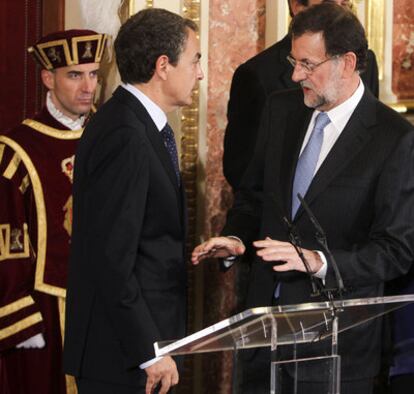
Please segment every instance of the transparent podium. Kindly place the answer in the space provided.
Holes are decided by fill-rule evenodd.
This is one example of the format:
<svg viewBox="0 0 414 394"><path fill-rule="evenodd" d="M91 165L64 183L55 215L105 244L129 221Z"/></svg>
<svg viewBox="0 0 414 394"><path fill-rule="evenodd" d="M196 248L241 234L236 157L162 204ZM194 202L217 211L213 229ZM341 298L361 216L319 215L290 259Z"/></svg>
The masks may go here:
<svg viewBox="0 0 414 394"><path fill-rule="evenodd" d="M271 385L270 393L275 394L291 394L300 392L301 377L301 371L306 369L319 370L324 374L320 376L323 385L320 393L340 394L340 354L338 354L338 336L345 331L414 302L414 295L407 295L371 298L353 299L270 307L260 307L247 310L179 340L158 342L154 344L156 356L171 355L182 355L218 351L246 349L261 347L270 347L272 355L271 360ZM297 356L302 344L321 342L329 343L328 351L303 358ZM282 345L291 345L292 355L290 359L277 360L276 351ZM282 369L289 370L293 380L288 386L284 385L282 390Z"/></svg>

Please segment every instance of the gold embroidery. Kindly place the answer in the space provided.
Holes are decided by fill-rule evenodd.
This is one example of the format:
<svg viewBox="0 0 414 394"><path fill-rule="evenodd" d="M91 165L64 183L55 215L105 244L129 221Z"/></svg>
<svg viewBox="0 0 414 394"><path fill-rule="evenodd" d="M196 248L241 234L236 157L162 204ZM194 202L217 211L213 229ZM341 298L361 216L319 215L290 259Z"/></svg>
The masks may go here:
<svg viewBox="0 0 414 394"><path fill-rule="evenodd" d="M23 235L22 233L21 229L15 228L11 229L10 224L0 224L0 262L4 260L10 259L14 259L27 258L30 256L29 241L28 227L25 222L23 225ZM23 237L23 244L21 240L22 235Z"/></svg>
<svg viewBox="0 0 414 394"><path fill-rule="evenodd" d="M11 179L14 175L21 161L21 158L17 155L19 154L15 153L12 158L9 164L3 174L3 176L7 179Z"/></svg>
<svg viewBox="0 0 414 394"><path fill-rule="evenodd" d="M66 175L71 183L72 185L73 181L73 174L75 157L73 154L71 157L64 159L61 163L61 168L62 172Z"/></svg>
<svg viewBox="0 0 414 394"><path fill-rule="evenodd" d="M0 164L1 162L3 157L5 146L4 144L0 144Z"/></svg>
<svg viewBox="0 0 414 394"><path fill-rule="evenodd" d="M80 37L72 37L72 51L74 64L78 64L79 60L78 47L79 49L78 43L82 42L86 42L86 48L92 41L96 41L97 48L95 54L94 62L99 63L101 60L105 46L109 36L105 34L95 34L97 35L92 35ZM90 57L93 57L92 52Z"/></svg>
<svg viewBox="0 0 414 394"><path fill-rule="evenodd" d="M9 315L18 311L24 308L33 304L34 304L34 300L31 296L27 296L15 302L14 302L0 308L0 317L3 317Z"/></svg>
<svg viewBox="0 0 414 394"><path fill-rule="evenodd" d="M17 252L15 251L21 252L23 249L23 244L21 240L22 236L22 230L18 229L19 228L15 228L11 230L10 238L10 251Z"/></svg>
<svg viewBox="0 0 414 394"><path fill-rule="evenodd" d="M41 133L49 136L55 138L65 140L73 140L78 139L82 136L83 128L76 130L62 130L50 127L40 122L30 119L26 119L21 123Z"/></svg>
<svg viewBox="0 0 414 394"><path fill-rule="evenodd" d="M92 52L92 45L91 41L89 41L85 43L85 51L81 57L83 59L88 59L93 57Z"/></svg>
<svg viewBox="0 0 414 394"><path fill-rule="evenodd" d="M77 389L74 377L69 375L65 375L66 381L66 394L77 394Z"/></svg>
<svg viewBox="0 0 414 394"><path fill-rule="evenodd" d="M58 61L59 63L61 62L61 58L59 54L56 49L56 47L52 47L48 50L47 54L50 59L54 62Z"/></svg>
<svg viewBox="0 0 414 394"><path fill-rule="evenodd" d="M42 321L43 320L40 312L38 312L12 325L0 330L0 340L1 340L21 331Z"/></svg>
<svg viewBox="0 0 414 394"><path fill-rule="evenodd" d="M67 65L69 66L73 64L72 57L71 57L68 43L66 39L57 40L36 45L37 52L32 46L28 49L36 52L35 53L39 52L39 54L43 60L42 63L46 64L46 68L49 70L53 69L53 65L50 60L46 54L46 49L56 47L55 50L56 51L58 47L62 47L63 51L66 61Z"/></svg>
<svg viewBox="0 0 414 394"><path fill-rule="evenodd" d="M72 225L73 209L73 198L74 197L70 196L67 201L63 208L64 213L65 211L63 226L66 231L71 238Z"/></svg>
<svg viewBox="0 0 414 394"><path fill-rule="evenodd" d="M23 194L25 193L30 184L30 180L29 175L26 175L22 180L22 181L19 187L20 192Z"/></svg>
<svg viewBox="0 0 414 394"><path fill-rule="evenodd" d="M47 284L44 281L45 262L46 258L47 241L47 222L45 204L42 185L38 174L29 156L20 145L8 137L4 136L0 136L0 143L4 143L9 146L18 153L28 171L33 189L37 215L37 232L38 236L37 245L36 274L35 272L35 289L42 292L56 296L66 297L66 289L60 287Z"/></svg>
<svg viewBox="0 0 414 394"><path fill-rule="evenodd" d="M62 342L62 346L64 342L65 330L65 313L66 301L64 298L58 297L58 305L59 315L61 334ZM66 381L66 394L77 394L77 391L75 381L73 377L69 375L65 375Z"/></svg>

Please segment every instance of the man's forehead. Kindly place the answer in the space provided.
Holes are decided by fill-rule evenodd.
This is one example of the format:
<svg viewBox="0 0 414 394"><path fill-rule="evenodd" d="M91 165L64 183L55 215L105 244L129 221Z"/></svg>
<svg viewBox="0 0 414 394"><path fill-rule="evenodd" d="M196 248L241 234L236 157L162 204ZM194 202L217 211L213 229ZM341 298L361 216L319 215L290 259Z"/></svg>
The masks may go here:
<svg viewBox="0 0 414 394"><path fill-rule="evenodd" d="M294 36L292 39L292 54L296 59L296 55L300 55L302 58L306 53L308 57L310 55L318 56L321 54L325 54L326 51L324 38L322 32L307 32L297 37Z"/></svg>
<svg viewBox="0 0 414 394"><path fill-rule="evenodd" d="M57 71L61 70L60 72L64 73L73 72L90 72L99 69L100 65L99 63L86 63L84 64L74 65L63 67L58 68L54 71Z"/></svg>

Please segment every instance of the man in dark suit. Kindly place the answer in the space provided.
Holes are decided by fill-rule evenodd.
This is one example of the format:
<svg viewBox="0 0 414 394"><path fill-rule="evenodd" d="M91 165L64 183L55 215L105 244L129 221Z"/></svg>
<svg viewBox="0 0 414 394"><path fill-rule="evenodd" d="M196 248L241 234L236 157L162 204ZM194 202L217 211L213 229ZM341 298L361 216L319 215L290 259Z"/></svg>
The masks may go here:
<svg viewBox="0 0 414 394"><path fill-rule="evenodd" d="M163 9L147 9L131 17L121 28L115 42L116 59L123 83L87 126L79 145L75 162L73 231L66 313L67 318L64 357L66 372L76 377L79 394L100 393L151 393L155 391L165 393L179 381L176 363L171 357L155 358L153 342L185 336L186 316L186 270L184 244L186 230L184 197L173 132L167 123L166 114L181 106L191 104L193 87L203 76L199 61L200 52L195 23Z"/></svg>
<svg viewBox="0 0 414 394"><path fill-rule="evenodd" d="M315 229L297 198L297 193L302 194L327 234L329 245L345 284L347 298L375 297L383 294L384 282L407 272L414 257L414 128L395 112L378 101L364 85L359 74L365 63L367 45L364 30L357 18L348 10L333 4L321 4L299 13L292 21L292 49L289 59L294 67L293 80L301 85L302 89L271 95L265 108L256 151L229 213L222 237L213 238L194 249L192 260L196 264L206 257L227 257L241 255L252 242L257 251L257 259L252 263L247 301L249 307L276 304L294 304L319 300L311 297L311 285L303 263L290 243L283 217L290 219L301 234L303 250L311 274L328 288L337 287L332 261L315 240ZM342 393L368 393L372 392L373 378L378 372L381 348L381 320L377 319L339 335L339 353L342 357ZM243 375L244 393L265 393L269 386L269 350L255 352ZM321 374L310 367L303 375L307 392L322 392L320 386ZM324 354L330 351L320 342L315 349Z"/></svg>
<svg viewBox="0 0 414 394"><path fill-rule="evenodd" d="M228 119L224 140L223 169L226 179L235 191L240 186L241 180L252 158L257 139L261 116L267 98L272 92L300 87L297 83L292 80L292 68L286 58L291 49L291 38L287 34L284 38L241 65L235 71L231 86L227 115ZM377 98L379 93L378 70L375 54L369 51L365 70L360 74L364 84ZM290 12L292 17L307 7L321 2L321 0L288 0ZM348 2L335 1L348 6Z"/></svg>

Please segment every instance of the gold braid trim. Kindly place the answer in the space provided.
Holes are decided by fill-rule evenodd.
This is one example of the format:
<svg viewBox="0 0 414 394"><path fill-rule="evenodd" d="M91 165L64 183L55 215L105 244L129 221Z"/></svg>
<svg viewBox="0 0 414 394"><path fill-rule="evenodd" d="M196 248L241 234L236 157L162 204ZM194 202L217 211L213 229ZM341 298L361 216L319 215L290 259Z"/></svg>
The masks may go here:
<svg viewBox="0 0 414 394"><path fill-rule="evenodd" d="M30 179L28 175L26 175L22 180L22 181L19 187L20 192L23 194L25 193L30 184Z"/></svg>
<svg viewBox="0 0 414 394"><path fill-rule="evenodd" d="M35 289L42 292L56 296L62 297L66 297L66 289L44 283L44 276L46 256L47 242L47 223L45 203L42 185L36 169L29 156L21 146L13 140L5 136L0 136L0 143L4 143L13 149L21 158L28 172L32 185L33 189L37 215L38 236L37 249L36 271L35 278Z"/></svg>
<svg viewBox="0 0 414 394"><path fill-rule="evenodd" d="M66 302L65 298L58 297L58 305L60 324L62 342L62 346L63 346L65 334L65 312ZM69 375L65 375L66 387L66 394L77 394L77 389L75 379L74 377Z"/></svg>
<svg viewBox="0 0 414 394"><path fill-rule="evenodd" d="M0 317L3 317L9 315L18 311L24 308L33 304L34 304L34 299L30 296L26 296L26 297L4 306L0 308Z"/></svg>
<svg viewBox="0 0 414 394"><path fill-rule="evenodd" d="M10 326L0 330L0 340L2 340L18 332L23 331L23 330L40 322L43 320L40 312L38 312Z"/></svg>
<svg viewBox="0 0 414 394"><path fill-rule="evenodd" d="M32 119L26 119L21 123L41 133L54 138L65 140L72 140L79 139L83 132L83 128L76 130L62 130L54 128Z"/></svg>
<svg viewBox="0 0 414 394"><path fill-rule="evenodd" d="M5 146L4 144L0 144L0 164L1 162L3 157Z"/></svg>
<svg viewBox="0 0 414 394"><path fill-rule="evenodd" d="M3 175L5 178L10 180L14 175L16 172L19 165L21 161L21 159L17 153L15 153L12 158L10 162L4 172Z"/></svg>

